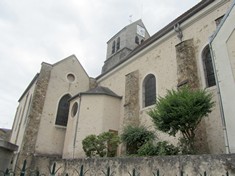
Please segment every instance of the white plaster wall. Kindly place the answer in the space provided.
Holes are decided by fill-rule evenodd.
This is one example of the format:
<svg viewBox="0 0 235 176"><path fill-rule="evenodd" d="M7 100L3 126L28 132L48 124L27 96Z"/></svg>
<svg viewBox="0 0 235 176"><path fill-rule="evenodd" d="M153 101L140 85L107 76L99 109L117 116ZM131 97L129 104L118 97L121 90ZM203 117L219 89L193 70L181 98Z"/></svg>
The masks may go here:
<svg viewBox="0 0 235 176"><path fill-rule="evenodd" d="M102 120L103 115L104 99L104 97L100 96L83 95L81 98L80 110L78 118L79 118L78 122L78 126L76 131L77 135L76 139L76 144L74 150L74 157L77 158L81 157L85 157L85 153L83 152L82 145L82 140L87 136L91 134L99 134L102 132L103 128L102 123L103 125L103 118Z"/></svg>
<svg viewBox="0 0 235 176"><path fill-rule="evenodd" d="M15 144L19 146L18 151L20 151L24 135L25 129L25 128L27 125L27 120L32 102L30 103L30 98L32 100L36 83L36 79L35 81L19 102L19 103L15 117L14 122L12 129L12 133L11 135L10 142Z"/></svg>
<svg viewBox="0 0 235 176"><path fill-rule="evenodd" d="M120 107L121 99L116 97L108 96L104 95L104 99L103 116L103 122L102 127L103 132L108 132L106 131L112 130L119 131L120 112ZM94 113L95 115L95 112Z"/></svg>
<svg viewBox="0 0 235 176"><path fill-rule="evenodd" d="M79 116L80 110L80 98L78 97L70 101L70 106L68 122L66 132L64 144L63 153L63 158L74 158L74 150L76 142L75 143L76 137L76 132L78 125ZM73 105L76 103L78 103L78 109L76 114L74 115L76 116L72 116L72 111Z"/></svg>
<svg viewBox="0 0 235 176"><path fill-rule="evenodd" d="M206 134L207 138L208 146L210 150L210 153L217 154L227 153L226 152L225 141L223 127L220 113L219 100L217 95L217 91L216 87L213 87L206 90L213 94L213 101L215 102L215 106L213 109L213 110L209 116L204 118L205 123L206 127Z"/></svg>
<svg viewBox="0 0 235 176"><path fill-rule="evenodd" d="M51 73L44 105L40 123L40 125L36 145L36 152L42 154L58 155L62 155L63 150L66 127L55 125L57 110L58 105L59 101L65 94L69 94L73 96L79 92L88 90L89 86L89 78L84 70L75 56L71 56L53 65ZM67 78L67 74L75 74L75 82L69 82Z"/></svg>
<svg viewBox="0 0 235 176"><path fill-rule="evenodd" d="M176 89L177 83L177 72L176 53L175 46L180 43L179 39L177 37L173 30L166 35L134 56L126 62L118 67L114 70L97 80L99 85L108 87L116 93L121 96L125 96L125 76L131 72L139 69L139 84L140 90L139 95L140 101L140 107L142 107L142 83L146 75L150 73L154 74L157 79L157 86L156 84L157 92L157 96L164 96L167 89ZM183 40L194 39L195 51L198 67L198 74L200 83L202 88L204 88L203 85L204 79L202 75L204 74L201 65L201 52L204 47L208 42L209 37L212 35L216 28L215 19L216 19L224 14L230 5L230 1L215 1L214 3L184 23L182 24ZM140 121L147 126L153 127L150 117L145 113L152 107L140 109ZM121 106L120 121L121 129L123 125L124 103L124 99L122 99ZM213 145L217 145L218 142L224 143L224 139L216 140L217 141L209 140ZM210 139L218 136L213 135L213 131L207 133L211 135ZM215 123L221 123L221 119L215 119ZM209 122L214 123L213 120Z"/></svg>
<svg viewBox="0 0 235 176"><path fill-rule="evenodd" d="M234 89L235 91L234 68L234 62L235 58L234 54L235 52L234 48L235 44L235 32L234 34L235 26L234 20L235 18L235 10L234 6L229 15L217 34L213 40L211 44L214 56L218 79L220 89L224 115L227 132L228 142L231 153L235 153L235 131L234 127L235 121L234 117L235 111L234 105L235 103L235 94Z"/></svg>
<svg viewBox="0 0 235 176"><path fill-rule="evenodd" d="M226 43L228 55L231 65L231 68L233 73L233 77L235 80L235 30L234 28L228 39Z"/></svg>
<svg viewBox="0 0 235 176"><path fill-rule="evenodd" d="M80 108L79 115L75 117L78 118L78 122L76 119L70 119L70 125L75 120L77 124L77 130L75 126L75 132L78 133L73 136L76 136L75 141L75 146L73 146L73 152L68 151L71 149L65 150L64 149L64 153L63 158L80 158L85 156L85 154L82 148L82 140L89 135L94 134L98 135L99 134L103 132L106 132L110 130L114 130L118 131L119 125L119 115L120 99L118 98L112 97L105 95L82 95L80 104ZM69 139L73 140L75 139L71 138ZM68 141L69 144L72 141Z"/></svg>

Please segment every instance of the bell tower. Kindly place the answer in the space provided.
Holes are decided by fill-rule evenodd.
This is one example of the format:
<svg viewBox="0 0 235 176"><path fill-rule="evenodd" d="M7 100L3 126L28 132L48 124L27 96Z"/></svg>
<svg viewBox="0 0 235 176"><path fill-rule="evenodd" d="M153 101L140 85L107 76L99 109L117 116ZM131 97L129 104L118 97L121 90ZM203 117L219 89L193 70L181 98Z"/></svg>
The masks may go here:
<svg viewBox="0 0 235 176"><path fill-rule="evenodd" d="M125 60L125 59L133 50L147 39L150 37L141 19L130 24L125 27L110 39L107 43L107 48L106 59L102 68L102 73L104 73L108 71L116 66L120 63Z"/></svg>

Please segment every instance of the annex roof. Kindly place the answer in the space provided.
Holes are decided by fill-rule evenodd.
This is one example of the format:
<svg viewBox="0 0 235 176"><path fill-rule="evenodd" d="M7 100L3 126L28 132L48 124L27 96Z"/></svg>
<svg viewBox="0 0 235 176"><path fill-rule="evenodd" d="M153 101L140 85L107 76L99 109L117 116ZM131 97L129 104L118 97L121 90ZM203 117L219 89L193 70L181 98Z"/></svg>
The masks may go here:
<svg viewBox="0 0 235 176"><path fill-rule="evenodd" d="M108 87L98 86L85 92L81 92L78 94L72 97L69 101L70 101L79 96L84 95L106 95L114 97L119 98L121 99L122 97L118 95L108 88L106 88Z"/></svg>

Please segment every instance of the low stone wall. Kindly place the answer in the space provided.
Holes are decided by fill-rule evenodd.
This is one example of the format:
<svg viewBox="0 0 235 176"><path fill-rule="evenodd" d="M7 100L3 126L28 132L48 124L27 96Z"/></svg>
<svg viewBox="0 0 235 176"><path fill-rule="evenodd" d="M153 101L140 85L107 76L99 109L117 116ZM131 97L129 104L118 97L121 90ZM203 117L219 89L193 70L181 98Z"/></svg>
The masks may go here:
<svg viewBox="0 0 235 176"><path fill-rule="evenodd" d="M206 175L215 176L235 176L235 154L231 154L229 155L207 155L181 156L147 157L141 157L143 158L135 157L111 158L96 158L82 159L64 160L62 159L43 156L35 156L33 160L34 168L38 168L40 172L49 175L49 171L48 166L52 166L55 161L56 163L56 170L59 169L56 175L63 175L67 172L69 176L78 176L80 172L82 164L84 169L83 172L86 172L85 176L101 176L106 174L109 167L110 169L110 173L113 173L113 176L128 176L133 175L133 171L135 171L135 175L144 176L150 176L157 175L157 171L159 170L159 175L170 176L191 176Z"/></svg>

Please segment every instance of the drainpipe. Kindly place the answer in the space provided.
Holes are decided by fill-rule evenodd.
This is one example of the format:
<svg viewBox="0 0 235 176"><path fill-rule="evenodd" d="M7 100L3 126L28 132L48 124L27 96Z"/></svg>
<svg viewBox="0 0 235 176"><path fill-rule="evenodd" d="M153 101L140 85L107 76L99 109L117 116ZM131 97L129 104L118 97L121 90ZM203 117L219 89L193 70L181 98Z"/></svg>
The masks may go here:
<svg viewBox="0 0 235 176"><path fill-rule="evenodd" d="M216 68L215 61L215 57L214 53L212 49L211 43L212 41L211 42L210 40L209 45L212 61L213 67L215 78L217 90L218 97L220 110L221 117L223 128L224 135L225 139L225 143L226 153L229 154L230 154L230 150L228 136L226 125L226 121L225 120L223 104L221 95L219 82L217 73Z"/></svg>
<svg viewBox="0 0 235 176"><path fill-rule="evenodd" d="M73 158L74 160L74 155L76 144L77 134L78 124L79 116L80 112L81 100L82 97L80 95L79 101L78 112L76 118L77 118L76 121L76 125L74 133L73 149Z"/></svg>

